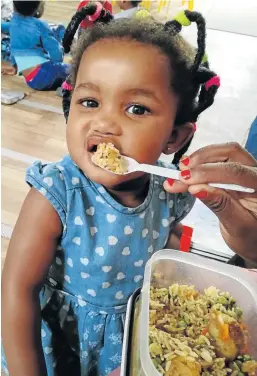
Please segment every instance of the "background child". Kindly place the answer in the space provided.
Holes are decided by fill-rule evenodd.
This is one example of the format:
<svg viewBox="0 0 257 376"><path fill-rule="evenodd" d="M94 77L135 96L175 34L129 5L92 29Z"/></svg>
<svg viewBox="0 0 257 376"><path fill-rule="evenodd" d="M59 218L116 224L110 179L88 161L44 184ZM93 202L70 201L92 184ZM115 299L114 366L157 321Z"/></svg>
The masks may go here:
<svg viewBox="0 0 257 376"><path fill-rule="evenodd" d="M35 90L53 90L60 86L68 74L68 65L63 63L63 49L60 43L64 33L64 28L57 28L54 32L46 22L38 19L34 16L41 16L43 11L41 1L13 1L14 7L14 14L12 18L10 27L11 47L11 53L17 65L18 73L22 73L28 85Z"/></svg>
<svg viewBox="0 0 257 376"><path fill-rule="evenodd" d="M144 163L155 164L162 153L171 154L177 151L193 137L193 125L200 113L212 104L217 90L215 73L201 65L205 50L205 22L198 13L185 12L176 20L163 25L150 21L124 20L103 25L99 23L81 35L73 54L71 82L73 89L67 127L67 143L70 154L61 161L44 166L38 162L28 169L26 180L32 188L25 201L11 240L3 272L2 295L2 317L3 343L10 375L106 375L120 365L124 320L128 298L142 283L145 264L154 252L165 247L171 247L181 230L179 223L192 207L194 200L190 194L166 194L163 188L163 178L142 173L135 173L124 176L114 175L95 166L90 160L98 144L111 142L124 154ZM189 24L195 21L198 27L198 47L197 54L178 34L182 23Z"/></svg>
<svg viewBox="0 0 257 376"><path fill-rule="evenodd" d="M144 18L151 17L149 12L138 5L141 3L141 0L131 0L133 1L127 0L120 0L122 1L117 1L117 4L122 11L114 15L114 19L127 18Z"/></svg>

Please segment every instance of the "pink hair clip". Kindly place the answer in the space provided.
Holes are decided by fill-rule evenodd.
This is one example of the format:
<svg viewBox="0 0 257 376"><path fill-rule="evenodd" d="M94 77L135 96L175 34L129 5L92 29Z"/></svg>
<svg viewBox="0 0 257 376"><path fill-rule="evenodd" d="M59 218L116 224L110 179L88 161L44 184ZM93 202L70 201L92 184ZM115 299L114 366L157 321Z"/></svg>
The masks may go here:
<svg viewBox="0 0 257 376"><path fill-rule="evenodd" d="M219 87L220 85L220 77L216 75L216 76L213 77L206 82L205 85L206 90L208 91L208 90L211 86L215 86Z"/></svg>
<svg viewBox="0 0 257 376"><path fill-rule="evenodd" d="M96 2L96 10L94 14L89 16L88 15L88 20L92 21L90 22L95 22L99 17L103 8L102 4L98 2Z"/></svg>
<svg viewBox="0 0 257 376"><path fill-rule="evenodd" d="M65 90L72 91L73 90L72 86L65 81L64 81L62 85L62 88Z"/></svg>

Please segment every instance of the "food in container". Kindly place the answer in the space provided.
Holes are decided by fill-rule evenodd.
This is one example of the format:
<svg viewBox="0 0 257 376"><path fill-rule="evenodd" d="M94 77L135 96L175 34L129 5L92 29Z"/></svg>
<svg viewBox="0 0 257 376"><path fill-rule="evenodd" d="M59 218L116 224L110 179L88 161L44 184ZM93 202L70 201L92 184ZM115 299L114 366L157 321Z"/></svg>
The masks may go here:
<svg viewBox="0 0 257 376"><path fill-rule="evenodd" d="M246 354L248 333L243 321L243 312L237 305L235 300L226 292L222 292L212 286L206 289L201 293L196 290L194 286L182 285L176 283L167 288L150 287L150 308L149 349L152 360L156 368L162 375L169 376L175 375L202 376L211 375L215 376L238 375L254 375L257 370L257 361L252 360L250 356Z"/></svg>
<svg viewBox="0 0 257 376"><path fill-rule="evenodd" d="M121 155L119 151L113 144L109 143L102 143L97 146L97 150L96 151L92 157L92 161L98 166L102 168L118 174L123 174L127 172L127 165L126 161Z"/></svg>
<svg viewBox="0 0 257 376"><path fill-rule="evenodd" d="M176 376L185 375L189 376L208 375L222 376L228 375L233 376L256 375L256 363L250 359L257 359L257 336L256 332L257 318L257 284L243 271L238 268L210 261L191 254L187 254L170 250L165 250L156 253L147 264L142 292L142 308L140 316L140 355L142 368L145 376ZM172 318L170 307L174 306L179 303L177 316L178 322ZM166 357L165 362L161 361L160 351ZM186 335L186 330L192 331L191 337ZM194 346L195 337L197 337L198 345ZM197 325L187 325L191 320ZM248 328L249 334L249 341L246 334ZM230 342L233 337L235 342Z"/></svg>

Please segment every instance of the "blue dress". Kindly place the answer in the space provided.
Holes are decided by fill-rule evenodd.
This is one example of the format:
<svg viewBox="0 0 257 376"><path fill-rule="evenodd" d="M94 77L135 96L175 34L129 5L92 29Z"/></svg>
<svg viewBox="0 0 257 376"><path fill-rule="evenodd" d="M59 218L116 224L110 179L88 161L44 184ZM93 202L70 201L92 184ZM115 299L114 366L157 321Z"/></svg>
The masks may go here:
<svg viewBox="0 0 257 376"><path fill-rule="evenodd" d="M87 178L67 155L61 162L44 165L37 161L27 172L26 181L45 196L53 206L58 214L63 226L63 233L46 281L40 295L42 310L42 344L49 376L94 375L105 376L120 365L126 305L131 294L142 285L145 265L153 253L165 247L171 228L189 212L194 202L194 198L188 194L169 195L163 189L163 178L152 176L147 197L141 205L135 208L125 207L115 201L104 188Z"/></svg>

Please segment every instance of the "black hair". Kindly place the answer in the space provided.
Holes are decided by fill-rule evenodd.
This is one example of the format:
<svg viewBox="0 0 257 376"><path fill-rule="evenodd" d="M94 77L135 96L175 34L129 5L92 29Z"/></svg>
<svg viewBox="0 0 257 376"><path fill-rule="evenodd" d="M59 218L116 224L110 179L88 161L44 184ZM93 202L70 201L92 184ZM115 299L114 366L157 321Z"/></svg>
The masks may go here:
<svg viewBox="0 0 257 376"><path fill-rule="evenodd" d="M82 8L75 13L68 25L65 32L62 43L64 48L65 53L69 53L71 48L72 43L77 30L81 22L87 17L91 15L94 15L97 9L97 5L94 3L92 3ZM63 90L62 105L65 118L67 123L70 107L71 95L71 90L66 87L70 85L71 77L66 78L66 86ZM107 23L113 19L113 17L109 11L107 11L102 7L100 14L95 21L95 23ZM84 33L84 29L80 34ZM102 6L99 3L98 6Z"/></svg>
<svg viewBox="0 0 257 376"><path fill-rule="evenodd" d="M184 11L182 17L176 19L168 22L164 25L148 19L141 20L125 19L112 21L109 25L101 24L94 25L90 30L85 31L79 39L77 45L72 49L73 54L71 75L69 79L72 87L74 87L81 59L84 52L89 46L100 40L107 39L124 39L138 42L157 47L164 55L168 57L172 74L171 84L172 90L179 96L179 104L174 126L178 126L188 122L196 122L200 114L213 103L215 95L219 85L211 84L207 85L205 84L217 75L209 69L209 64L206 60L205 49L205 43L206 35L204 18L198 12ZM196 51L179 35L183 23L187 25L194 21L197 25L197 39L198 47ZM190 145L192 139L174 155L173 163L177 164ZM66 102L66 114L68 114Z"/></svg>
<svg viewBox="0 0 257 376"><path fill-rule="evenodd" d="M42 1L28 1L14 0L13 3L14 10L18 13L24 16L35 16L40 6Z"/></svg>
<svg viewBox="0 0 257 376"><path fill-rule="evenodd" d="M130 1L133 7L137 7L142 1L143 0L132 0Z"/></svg>

